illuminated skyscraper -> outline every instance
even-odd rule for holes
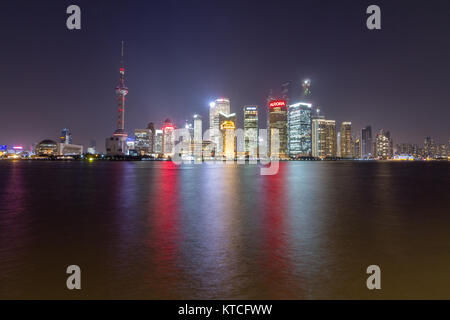
[[[268,120],[269,136],[268,140],[269,144],[270,156],[273,158],[286,159],[288,150],[287,139],[287,105],[285,100],[273,100],[269,102],[269,111]],[[279,142],[278,153],[275,149],[277,144],[275,139],[277,130],[278,132],[278,140]]]
[[[193,153],[193,143],[194,127],[192,123],[187,120],[185,122],[185,127],[186,132],[182,134],[179,138],[179,141],[175,141],[180,143],[180,149],[179,147],[180,152],[183,156],[187,156],[191,157]]]
[[[185,128],[189,133],[190,140],[193,140],[194,131],[194,127],[192,122],[189,122],[187,119],[185,122]]]
[[[433,138],[427,137],[426,138],[424,142],[424,156],[427,158],[435,158],[437,154],[437,150],[436,145]]]
[[[295,104],[290,105],[288,109],[288,150],[290,158],[303,157],[310,157],[312,154],[312,105],[309,103],[300,102]]]
[[[235,132],[236,128],[236,114],[229,114],[219,113],[219,119],[220,131],[222,135],[222,147],[220,150],[220,142],[219,145],[219,154],[226,158],[231,160],[236,158],[236,136]]]
[[[336,136],[337,136],[337,150],[336,154],[337,152],[337,157],[341,158],[341,132],[339,131]]]
[[[175,134],[174,132],[175,128],[174,124],[169,120],[171,119],[166,119],[163,126],[162,131],[162,149],[164,157],[168,157],[172,158],[174,156],[175,148]]]
[[[358,136],[357,136],[354,142],[353,147],[353,154],[354,158],[359,159],[361,158],[361,138]]]
[[[151,153],[152,135],[152,133],[150,129],[135,129],[135,143],[134,148],[139,155],[147,155]]]
[[[219,144],[220,128],[219,117],[219,113],[230,114],[230,100],[225,98],[221,98],[214,101],[210,103],[210,140],[217,145]]]
[[[320,158],[333,158],[337,156],[336,124],[334,120],[327,120],[318,118],[320,119],[313,119],[312,124],[312,156]]]
[[[441,144],[437,146],[437,153],[436,157],[442,159],[448,160],[449,154],[448,150],[448,146],[445,144]]]
[[[71,131],[69,129],[65,128],[61,130],[62,131],[60,139],[60,143],[67,144],[72,144],[72,138]]]
[[[151,155],[152,154],[154,153],[155,135],[155,130],[154,123],[152,122],[150,122],[147,127],[150,131],[150,147],[149,151]]]
[[[374,154],[375,158],[384,160],[392,158],[393,154],[393,141],[389,131],[380,130],[380,131],[376,136],[376,138],[374,146]]]
[[[119,71],[120,76],[119,79],[119,83],[115,90],[117,100],[118,114],[117,120],[116,127],[113,137],[106,139],[106,148],[107,154],[112,155],[123,155],[127,154],[127,146],[126,142],[128,136],[124,129],[125,103],[125,97],[128,93],[128,89],[125,85],[124,76],[125,72],[124,63],[123,56],[124,58],[124,43],[122,40],[121,59],[121,65]]]
[[[196,160],[201,160],[202,158],[203,135],[202,124],[202,117],[199,115],[194,115],[194,130],[193,135],[194,151],[194,155]]]
[[[361,158],[365,159],[372,158],[373,156],[373,147],[372,132],[371,125],[367,126],[361,130]]]
[[[153,152],[158,155],[164,154],[163,153],[163,131],[158,129],[156,130],[155,131],[154,150]]]
[[[257,158],[258,156],[258,106],[244,106],[244,133],[245,145],[244,149],[245,151],[245,155],[251,158]]]
[[[343,122],[341,125],[341,157],[349,159],[353,158],[352,141],[352,139],[351,122]]]

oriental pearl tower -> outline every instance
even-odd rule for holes
[[[125,72],[124,63],[124,43],[122,40],[121,55],[121,63],[119,71],[120,73],[120,78],[119,83],[116,88],[115,91],[117,99],[118,114],[116,129],[113,136],[118,137],[125,141],[128,136],[124,129],[125,129],[124,123],[125,111],[125,97],[128,93],[128,89],[125,85],[124,76]]]

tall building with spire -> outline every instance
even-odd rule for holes
[[[302,82],[302,90],[301,99],[303,102],[307,102],[311,103],[312,94],[311,89],[311,81],[308,79],[307,79]]]
[[[116,129],[112,137],[106,139],[106,153],[109,155],[127,155],[127,144],[126,144],[128,135],[125,130],[125,98],[128,93],[128,89],[125,85],[125,81],[124,77],[125,73],[124,60],[124,43],[122,40],[121,55],[121,59],[119,73],[119,83],[116,87],[115,91],[117,102],[117,108],[118,112],[116,125]]]

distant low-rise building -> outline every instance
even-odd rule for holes
[[[58,143],[57,150],[57,155],[60,156],[67,156],[82,155],[83,153],[83,147],[82,145],[78,145],[63,143]]]
[[[107,155],[115,156],[120,155],[125,155],[127,152],[127,144],[126,137],[124,138],[120,136],[111,136],[113,137],[106,138],[105,144],[106,148],[106,151]]]

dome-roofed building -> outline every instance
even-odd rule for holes
[[[42,141],[38,144],[37,145],[35,149],[35,153],[40,156],[56,156],[58,147],[56,142],[52,140],[47,139]]]

